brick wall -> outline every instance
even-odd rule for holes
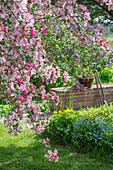
[[[56,106],[54,102],[51,99],[50,102],[50,110],[51,112],[55,110],[62,110],[64,109],[73,107],[74,110],[77,110],[81,108],[79,107],[85,108],[93,106],[97,106],[97,102],[99,98],[98,90],[97,89],[96,85],[93,85],[90,90],[89,88],[87,91],[73,90],[71,86],[69,87],[52,88],[49,90],[56,92],[57,96],[58,94],[60,98],[60,102],[58,106]],[[105,101],[106,99],[107,103],[113,102],[113,83],[109,84],[104,84],[102,85],[105,96]],[[101,94],[101,91],[100,92]]]

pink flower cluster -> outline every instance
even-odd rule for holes
[[[64,82],[68,82],[69,78],[68,72],[64,71],[63,75],[64,77]]]
[[[48,150],[48,154],[45,154],[45,157],[50,161],[54,160],[56,163],[58,160],[58,155],[57,154],[58,152],[56,148],[53,152],[50,150]],[[50,146],[49,141],[51,141],[47,138],[43,140],[42,143],[44,146],[45,147],[50,148]]]

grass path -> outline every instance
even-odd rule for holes
[[[1,121],[0,124],[0,170],[113,170],[113,165],[104,163],[106,162],[101,162],[94,159],[89,158],[88,155],[80,154],[76,153],[72,146],[67,145],[65,146],[58,145],[51,141],[51,148],[53,151],[56,147],[58,151],[59,161],[55,163],[56,162],[47,162],[49,161],[44,158],[44,153],[43,153],[37,138],[36,139],[35,134],[34,132],[27,129],[26,130],[24,129],[22,133],[17,137],[7,134],[8,129]]]

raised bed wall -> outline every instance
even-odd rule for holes
[[[56,106],[54,102],[51,99],[50,102],[50,111],[52,112],[56,110],[64,110],[64,109],[73,107],[74,110],[78,110],[82,107],[83,108],[85,108],[93,106],[97,106],[97,102],[99,98],[98,90],[97,89],[96,85],[93,85],[91,88],[86,91],[74,90],[72,90],[72,87],[65,87],[55,88],[51,88],[50,91],[52,91],[56,92],[57,96],[58,94],[60,98],[60,102],[58,106]],[[109,84],[104,84],[102,85],[105,96],[105,99],[109,105],[110,102],[113,102],[113,83]]]

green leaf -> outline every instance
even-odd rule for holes
[[[28,39],[29,44],[30,43],[30,39]]]
[[[17,93],[13,93],[9,96],[17,96]]]

